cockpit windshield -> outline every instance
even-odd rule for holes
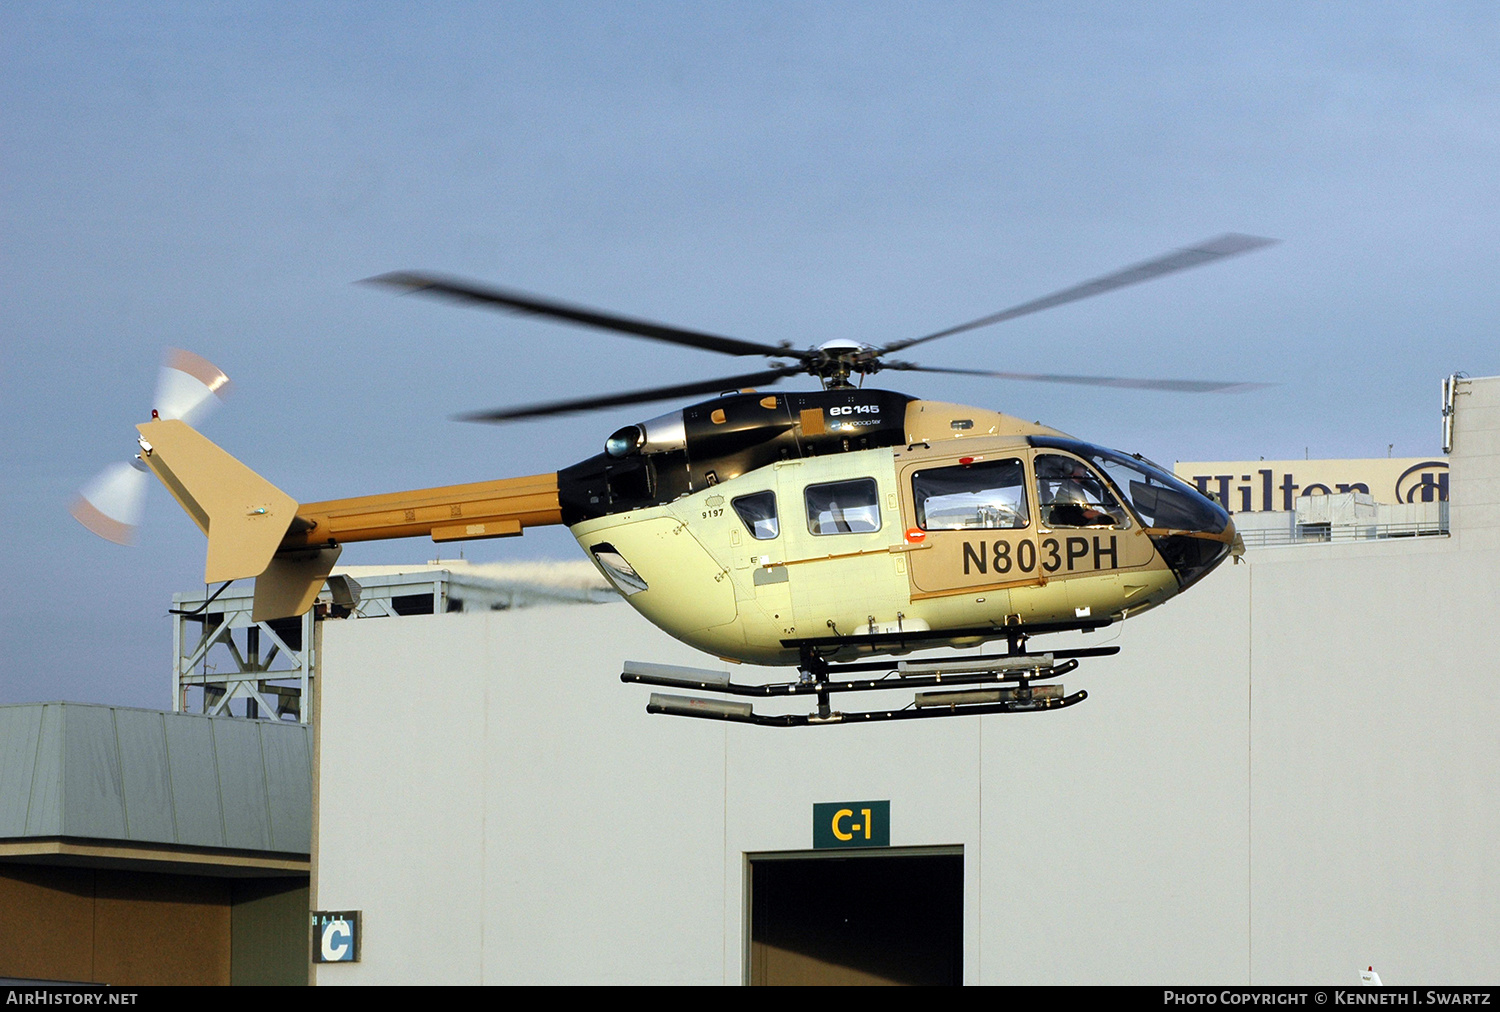
[[[1216,534],[1224,531],[1229,521],[1227,511],[1194,488],[1143,457],[1126,455],[1113,450],[1071,439],[1036,436],[1029,440],[1034,447],[1066,450],[1083,458],[1105,473],[1143,522],[1150,528],[1202,532]]]

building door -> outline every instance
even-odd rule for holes
[[[750,855],[748,872],[750,888],[749,981],[752,985],[962,984],[964,860],[961,847],[897,851],[841,852],[804,852]]]

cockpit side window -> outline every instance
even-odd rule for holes
[[[767,490],[736,498],[731,501],[732,507],[753,538],[760,540],[771,540],[779,535],[779,522],[776,510],[775,492]]]
[[[1067,451],[1089,460],[1094,467],[1104,472],[1147,528],[1194,531],[1217,534],[1225,530],[1229,522],[1229,514],[1221,505],[1211,500],[1164,468],[1139,455],[1127,455],[1117,451],[1062,437],[1034,436],[1029,440],[1034,447]],[[1037,457],[1040,478],[1040,462],[1043,458]]]
[[[1035,461],[1038,491],[1038,508],[1043,522],[1051,527],[1119,527],[1128,524],[1127,515],[1105,481],[1078,459],[1058,454],[1038,454]]]
[[[1024,466],[1020,459],[1001,459],[919,471],[911,477],[918,526],[924,530],[1019,529],[1029,525],[1029,517]]]
[[[879,531],[881,526],[877,485],[873,477],[809,486],[805,489],[808,529],[814,535],[852,533],[869,533]]]

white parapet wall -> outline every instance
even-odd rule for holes
[[[1452,471],[1450,479],[1450,499],[1455,535],[1468,547],[1500,547],[1500,376],[1457,380],[1454,397]]]
[[[888,798],[893,847],[963,847],[964,979],[971,983],[1221,983],[1353,985],[1371,963],[1389,985],[1486,983],[1500,976],[1500,875],[1491,850],[1500,833],[1500,676],[1491,627],[1500,605],[1500,379],[1473,379],[1460,396],[1452,462],[1452,535],[1254,549],[1170,604],[1078,642],[1122,645],[1119,656],[1089,660],[1066,683],[1091,692],[1086,704],[1052,713],[797,729],[760,728],[645,714],[646,689],[617,681],[624,659],[718,666],[651,627],[622,603],[323,624],[313,907],[364,912],[362,962],[318,967],[317,983],[742,983],[746,975],[746,854],[810,849],[815,802]],[[735,669],[741,681],[771,673]]]

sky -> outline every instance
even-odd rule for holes
[[[1488,4],[981,3],[16,4],[0,9],[0,397],[9,425],[0,453],[0,703],[59,699],[169,707],[172,592],[201,589],[203,537],[157,487],[135,548],[99,541],[66,515],[74,491],[104,465],[131,457],[165,347],[187,347],[221,366],[236,387],[203,431],[301,501],[553,471],[598,452],[611,430],[672,408],[669,403],[495,427],[457,422],[456,413],[754,371],[761,363],[406,296],[355,282],[403,268],[440,271],[733,337],[806,346],[840,338],[879,343],[930,333],[1226,231],[1276,238],[1275,247],[915,349],[903,357],[950,368],[1248,381],[1275,385],[1236,395],[1181,395],[888,372],[880,383],[919,396],[998,409],[1160,461],[1428,455],[1440,452],[1439,381],[1449,373],[1500,374],[1494,327],[1500,275],[1500,12]],[[464,547],[471,560],[577,558],[564,529]],[[349,546],[345,563],[427,561],[436,547],[418,540]]]

